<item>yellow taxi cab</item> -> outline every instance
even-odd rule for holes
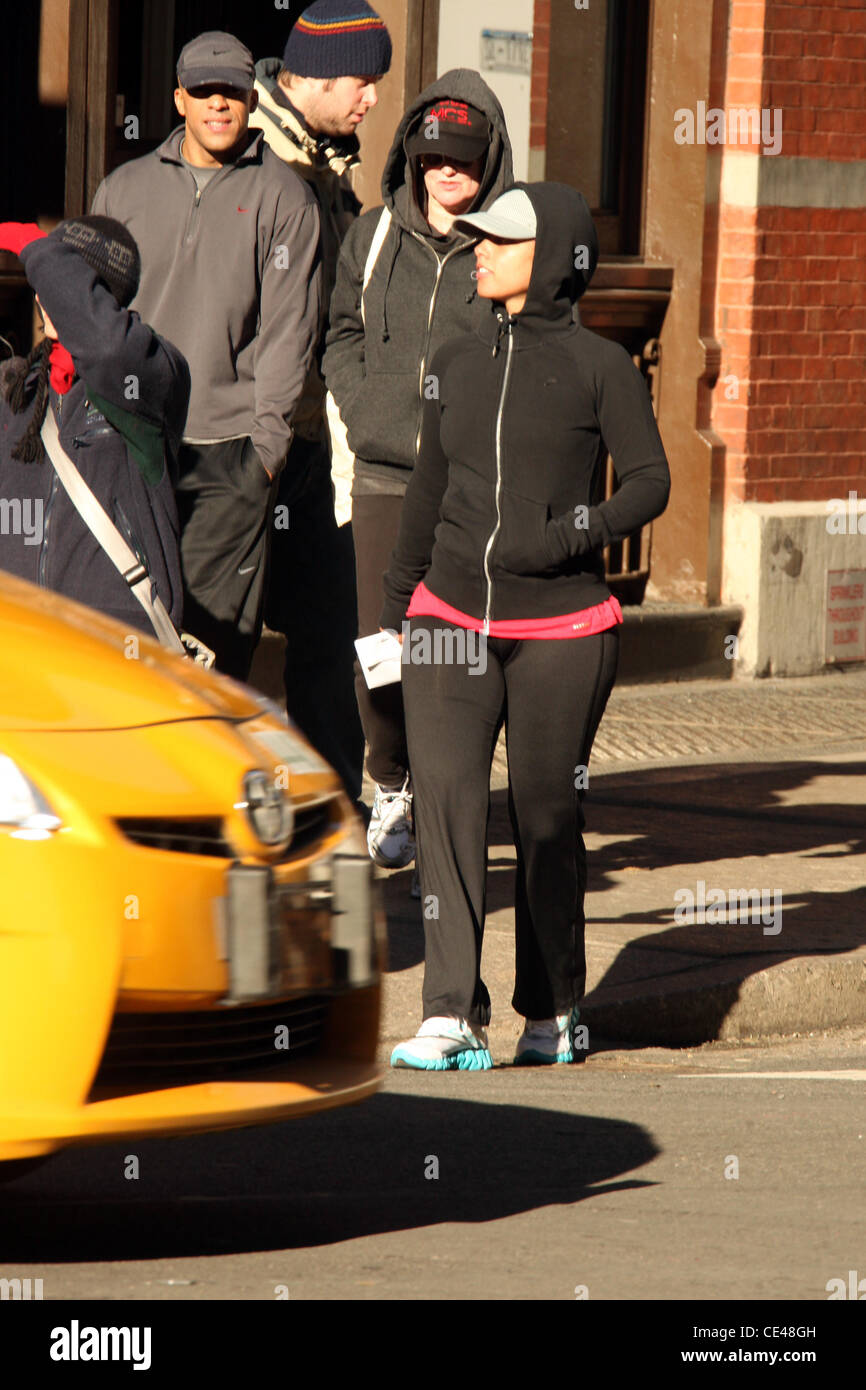
[[[206,671],[90,609],[0,573],[0,1179],[67,1145],[254,1125],[355,1102],[374,1094],[382,1080],[375,1060],[385,933],[362,828],[334,773],[269,702],[244,685]]]

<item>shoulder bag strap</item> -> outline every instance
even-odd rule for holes
[[[391,223],[391,213],[388,207],[383,207],[370,247],[365,265],[361,299],[361,311],[362,319],[365,324],[365,294]]]
[[[338,526],[342,526],[352,518],[352,489],[355,459],[348,445],[346,428],[332,393],[328,391],[326,395],[326,416],[331,446],[332,480],[334,494],[335,514]],[[374,234],[365,264],[361,298],[361,316],[365,326],[365,293],[392,221],[390,210],[384,206]]]
[[[116,567],[147,614],[162,645],[186,656],[184,645],[159,595],[152,595],[152,585],[149,573],[109,517],[62,446],[53,412],[49,404],[41,432],[42,439],[58,477],[82,519]]]

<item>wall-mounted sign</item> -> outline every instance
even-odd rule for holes
[[[519,74],[527,77],[531,77],[532,49],[532,33],[501,30],[485,29],[481,31],[481,55],[480,66],[482,71]]]
[[[832,663],[866,661],[866,570],[827,571],[827,596],[825,662]]]

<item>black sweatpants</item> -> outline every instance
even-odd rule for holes
[[[177,500],[181,529],[181,559],[184,587],[184,628],[215,651],[215,669],[242,681],[247,678],[261,630],[268,558],[269,522],[274,489],[249,437],[217,443],[181,446],[179,450]]]
[[[403,496],[373,494],[353,498],[352,511],[358,605],[358,636],[363,637],[378,632],[384,599],[383,578],[388,569],[397,538],[403,502]],[[402,692],[400,683],[368,689],[360,663],[355,661],[355,689],[361,720],[368,745],[367,770],[373,781],[390,789],[401,789],[409,769]]]
[[[355,696],[353,674],[357,628],[354,548],[351,524],[338,527],[335,518],[328,446],[295,437],[278,487],[265,612],[267,626],[284,634],[287,641],[284,675],[288,716],[338,773],[350,798],[357,801],[361,794],[364,739]]]
[[[517,1013],[532,1019],[552,1018],[579,1003],[585,991],[584,902],[586,875],[582,801],[591,746],[615,678],[619,643],[617,628],[579,639],[486,640],[487,663],[483,675],[469,663],[402,664],[402,672],[425,929],[424,1017],[457,1016],[484,1027],[490,1020],[490,999],[480,971],[485,909],[490,771],[498,734],[504,720],[508,750],[509,810],[517,853],[515,905],[516,981],[512,1004]],[[436,629],[455,634],[460,631],[436,618],[412,618],[409,637],[423,627],[430,635],[433,655]],[[454,650],[440,640],[440,654]]]

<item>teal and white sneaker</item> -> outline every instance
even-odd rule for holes
[[[579,1018],[579,1009],[575,1006],[570,1012],[545,1020],[525,1020],[524,1032],[518,1042],[514,1061],[514,1065],[570,1063],[574,1061],[573,1033]]]
[[[465,1020],[448,1017],[432,1017],[423,1022],[416,1036],[398,1045],[391,1054],[390,1065],[395,1068],[414,1068],[424,1070],[484,1070],[493,1068],[486,1029],[472,1026]]]
[[[376,785],[371,816],[367,830],[368,851],[375,864],[388,869],[397,869],[405,867],[412,863],[416,855],[413,815],[413,795],[410,779],[407,775],[402,789],[395,790]]]

